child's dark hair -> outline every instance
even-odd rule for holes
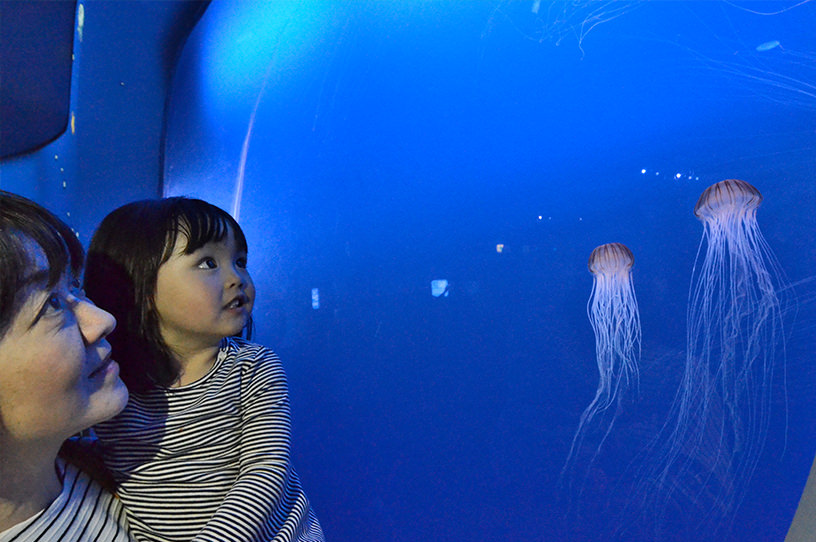
[[[84,251],[76,236],[66,224],[41,206],[23,197],[0,190],[0,339],[4,336],[19,310],[23,300],[21,294],[30,275],[33,264],[27,242],[32,241],[42,249],[48,262],[48,288],[52,288],[67,271],[79,279],[84,258]]]
[[[179,367],[161,334],[155,300],[156,285],[159,267],[171,257],[179,235],[187,239],[184,254],[191,254],[208,243],[222,241],[231,229],[239,249],[247,251],[246,239],[238,223],[225,211],[202,200],[182,197],[135,201],[111,212],[101,223],[90,242],[85,275],[85,289],[89,298],[116,317],[119,326],[108,338],[113,348],[113,354],[121,369],[121,378],[132,392],[144,392],[156,386],[167,387],[178,379]]]

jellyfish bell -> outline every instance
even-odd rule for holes
[[[695,216],[702,221],[713,220],[719,217],[748,212],[755,212],[763,199],[759,190],[752,185],[744,181],[735,179],[727,179],[709,186],[701,195],[694,209]]]
[[[630,249],[623,244],[614,242],[602,245],[595,248],[591,254],[588,263],[588,268],[593,275],[609,275],[628,272],[632,267],[634,263],[634,257]]]

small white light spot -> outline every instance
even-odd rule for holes
[[[67,183],[68,182],[64,181],[63,180],[62,185],[63,188],[67,188]]]
[[[677,173],[675,176],[676,179],[680,179],[682,176],[682,174],[681,173]]]
[[[645,174],[646,173],[646,169],[642,169],[641,172],[641,174]]]
[[[319,309],[320,305],[319,294],[319,289],[317,288],[312,288],[311,291],[311,300],[312,308],[316,310]]]
[[[444,279],[431,280],[431,292],[434,297],[447,297],[449,293],[448,288],[448,280]]]
[[[84,5],[80,3],[77,10],[77,32],[80,43],[83,39],[84,19]]]

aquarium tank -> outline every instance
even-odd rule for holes
[[[779,541],[785,539],[816,451],[816,3],[812,1],[283,0],[138,1],[79,0],[71,5],[68,49],[71,74],[59,133],[26,150],[9,152],[0,164],[0,187],[33,198],[66,219],[85,246],[102,218],[117,206],[139,198],[184,195],[205,199],[228,211],[245,230],[256,291],[253,339],[275,350],[288,373],[293,421],[292,458],[328,541]]]

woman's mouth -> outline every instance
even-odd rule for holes
[[[89,378],[91,379],[95,378],[100,375],[107,373],[108,370],[112,370],[114,367],[118,370],[118,365],[115,361],[111,359],[109,354],[103,361],[100,365],[89,374]]]

